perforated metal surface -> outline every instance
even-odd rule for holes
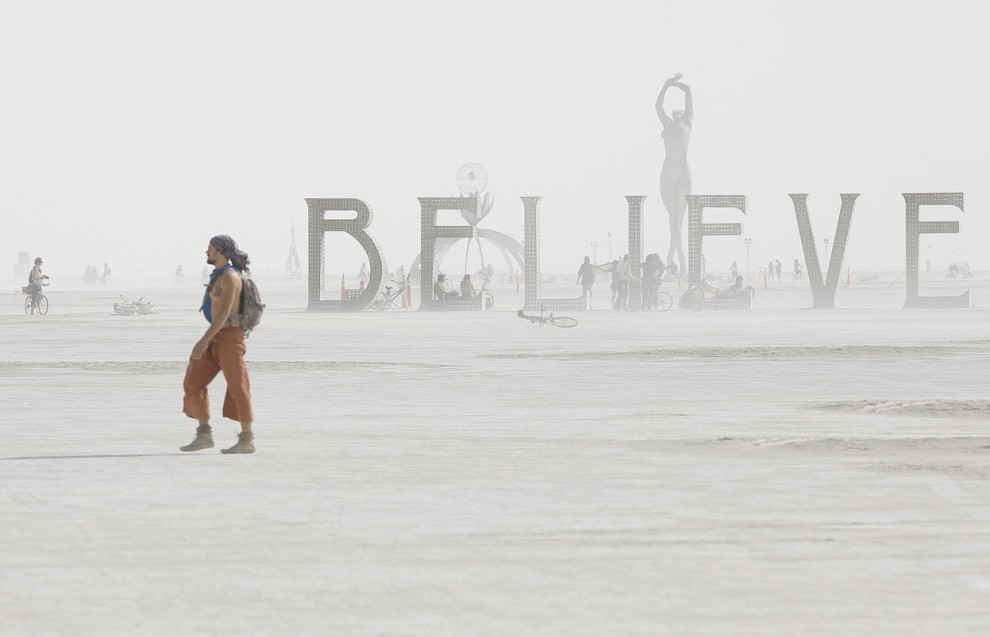
[[[959,296],[919,296],[919,235],[931,233],[959,233],[959,221],[920,221],[920,207],[926,205],[944,205],[953,206],[964,212],[964,193],[902,193],[906,206],[906,297],[905,308],[956,308],[969,306],[969,290]]]
[[[461,226],[436,226],[437,212],[441,210],[465,211],[477,214],[478,200],[477,196],[467,197],[438,198],[422,197],[418,199],[421,206],[421,249],[420,253],[421,281],[421,300],[419,309],[425,311],[436,311],[445,309],[433,297],[433,288],[436,280],[435,273],[436,240],[442,238],[472,238],[475,230],[471,225]]]
[[[643,260],[643,209],[646,196],[626,196],[628,209],[628,247],[631,264],[632,281],[629,292],[628,307],[635,308],[640,307],[642,292],[642,269],[641,265]]]
[[[373,221],[373,211],[364,201],[352,198],[306,198],[309,215],[308,231],[309,263],[308,293],[309,297],[308,311],[359,311],[369,305],[378,293],[383,277],[383,263],[382,252],[373,238],[365,231]],[[326,232],[344,232],[356,238],[367,255],[370,266],[370,277],[366,287],[355,296],[348,290],[346,296],[347,300],[322,299],[320,291],[326,287],[324,280],[325,252],[325,236]],[[326,219],[326,213],[330,211],[352,211],[356,213],[355,219]]]
[[[858,194],[841,194],[841,208],[830,255],[828,260],[829,266],[825,279],[823,280],[816,242],[810,220],[807,204],[808,194],[790,194],[794,207],[809,281],[813,297],[813,307],[820,309],[831,309],[835,307],[834,300],[841,270],[854,208]]]
[[[699,285],[701,278],[701,262],[703,250],[703,236],[730,236],[742,234],[742,224],[736,223],[703,223],[703,212],[705,208],[736,208],[746,215],[746,195],[687,195],[688,205],[688,239],[689,247],[688,280],[689,286]]]
[[[548,311],[571,310],[585,310],[585,299],[582,297],[574,299],[542,299],[538,297],[540,252],[540,226],[539,207],[542,197],[521,197],[524,204],[524,221],[525,235],[524,239],[525,269],[525,297],[523,311],[544,309]]]

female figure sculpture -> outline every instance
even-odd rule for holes
[[[668,213],[671,237],[671,242],[667,257],[667,263],[672,261],[676,252],[681,272],[686,272],[682,235],[683,218],[687,205],[686,195],[691,194],[691,174],[687,161],[687,153],[693,122],[693,101],[690,87],[680,81],[683,74],[679,73],[666,81],[657,99],[656,110],[663,127],[662,137],[664,138],[665,158],[661,173],[661,198]],[[672,117],[667,115],[663,107],[664,97],[671,86],[681,89],[685,95],[685,107],[683,111],[677,110],[672,111]]]

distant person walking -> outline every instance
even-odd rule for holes
[[[781,282],[782,265],[779,259],[776,259],[775,264],[775,270],[777,282]]]
[[[591,309],[591,304],[592,288],[595,280],[594,267],[591,263],[589,256],[585,256],[584,261],[580,267],[577,276],[577,284],[581,285],[583,289],[583,297],[586,309]]]
[[[793,259],[793,277],[795,281],[803,279],[803,270],[800,264],[798,259]]]
[[[112,272],[107,263],[105,262],[103,265],[103,272],[100,278],[100,282],[104,285],[108,284]]]
[[[199,422],[194,441],[179,450],[187,452],[213,447],[208,390],[209,385],[219,372],[223,372],[227,387],[223,408],[223,416],[239,422],[241,426],[237,444],[221,451],[226,454],[243,454],[255,452],[252,424],[254,419],[247,366],[244,357],[246,352],[244,331],[240,324],[242,273],[247,272],[250,261],[247,254],[239,250],[234,240],[225,234],[211,238],[206,251],[207,263],[214,266],[203,299],[202,311],[210,326],[193,348],[185,375],[183,413]]]

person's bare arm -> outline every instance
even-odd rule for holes
[[[220,287],[220,297],[215,297],[211,291],[212,303],[212,322],[204,335],[194,346],[191,357],[196,360],[202,357],[210,343],[225,326],[234,309],[235,304],[239,297],[242,284],[240,277],[233,268],[224,271],[217,282]]]

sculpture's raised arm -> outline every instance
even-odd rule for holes
[[[656,108],[657,114],[662,123],[665,128],[671,123],[671,119],[664,110],[663,104],[666,93],[671,85],[669,81],[664,85],[659,94],[656,103]]]
[[[690,86],[687,85],[679,81],[673,81],[668,84],[677,88],[678,88],[684,92],[685,96],[685,101],[684,118],[690,122],[693,118],[694,113],[693,108],[693,98]]]

